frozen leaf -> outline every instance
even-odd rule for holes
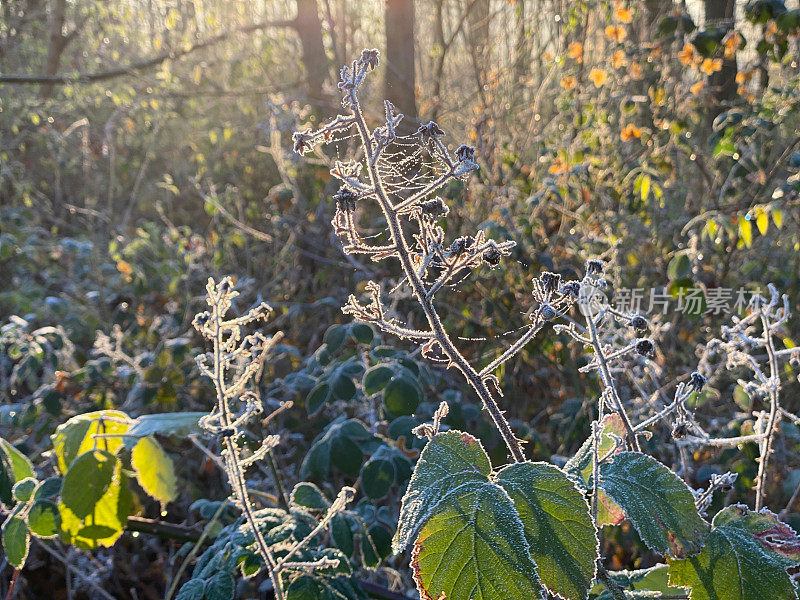
[[[755,513],[742,505],[733,505],[722,510],[715,517],[704,549],[700,554],[681,560],[669,560],[671,585],[691,587],[690,600],[758,600],[775,599],[788,600],[797,598],[797,589],[786,569],[800,565],[800,539],[790,527],[779,520],[775,514],[767,510]]]
[[[590,435],[575,455],[568,461],[564,467],[565,472],[586,488],[592,474],[592,438]],[[615,436],[622,438],[626,433],[622,419],[618,414],[614,413],[605,416],[603,420],[598,451],[598,456],[602,458],[612,451],[619,452]],[[611,525],[619,525],[624,519],[624,510],[602,491],[599,489],[598,500],[598,526]]]
[[[294,506],[305,508],[311,510],[316,510],[325,511],[330,505],[330,503],[323,493],[315,484],[307,482],[301,482],[296,484],[290,496],[290,503]]]
[[[422,452],[403,498],[398,528],[393,541],[394,552],[399,552],[410,543],[422,524],[432,513],[440,502],[450,493],[462,484],[487,482],[491,467],[490,461],[479,441],[468,434],[453,430],[436,435],[426,446]]]
[[[48,538],[55,537],[59,532],[61,520],[60,514],[56,505],[51,500],[37,500],[32,506],[28,514],[28,524],[32,533],[41,538]]]
[[[488,483],[467,483],[456,491],[436,514],[425,523],[413,548],[411,565],[415,581],[422,600],[437,600],[443,597],[449,600],[482,600],[543,599],[544,595],[521,523],[510,498],[500,488]]]
[[[617,455],[612,462],[601,466],[600,486],[617,503],[621,506],[647,546],[660,553],[679,558],[700,552],[709,526],[699,515],[695,507],[693,494],[683,481],[668,468],[651,457],[637,452],[624,452]]]
[[[597,536],[585,497],[565,474],[555,466],[544,463],[518,463],[502,469],[497,476],[497,482],[510,496],[518,513],[542,582],[550,591],[568,600],[582,600],[586,598],[594,578],[599,549]]]

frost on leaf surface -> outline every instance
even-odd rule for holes
[[[596,533],[585,497],[565,474],[555,466],[544,463],[518,463],[502,469],[497,476],[497,483],[504,488],[511,498],[518,513],[542,582],[550,591],[570,600],[586,599],[594,578],[599,549]]]
[[[491,467],[488,456],[478,440],[468,434],[456,431],[449,431],[437,435],[428,443],[422,452],[403,498],[398,528],[393,541],[393,550],[398,553],[410,543],[424,521],[430,516],[445,497],[463,484],[487,482]]]
[[[510,499],[503,490],[489,482],[464,485],[448,498],[447,502],[422,528],[413,548],[411,567],[422,600],[438,600],[443,596],[449,600],[524,600],[543,599],[544,595],[518,515]]]
[[[564,467],[565,472],[572,477],[580,484],[587,486],[592,474],[592,449],[593,441],[591,435],[584,443],[575,455],[568,461]],[[604,457],[617,446],[615,437],[625,438],[626,432],[622,419],[617,413],[604,416],[601,427],[600,443],[598,445],[598,457]],[[601,489],[598,495],[598,526],[618,525],[625,519],[624,510],[616,503]]]
[[[722,510],[715,517],[704,549],[700,554],[681,560],[669,560],[671,585],[690,587],[690,600],[793,600],[797,598],[797,589],[786,569],[800,565],[800,539],[790,527],[779,520],[775,514],[765,509],[756,513],[741,505],[733,505]]]
[[[600,485],[609,496],[621,506],[647,546],[656,551],[677,558],[681,558],[701,551],[709,526],[699,515],[695,506],[692,492],[682,480],[664,465],[651,457],[637,452],[623,452],[616,456],[612,463],[601,465]]]

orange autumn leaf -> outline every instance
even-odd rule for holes
[[[579,62],[582,62],[583,56],[583,45],[579,42],[571,42],[568,47],[567,56]]]
[[[683,65],[688,65],[694,62],[695,58],[695,49],[693,45],[689,43],[686,43],[681,51],[678,52],[678,57],[680,61]]]
[[[641,134],[641,129],[630,123],[621,130],[620,137],[623,141],[629,141],[636,138],[640,138]]]
[[[698,95],[702,90],[704,86],[704,82],[702,81],[698,81],[690,87],[690,91],[695,95]]]
[[[618,69],[626,65],[627,65],[627,60],[624,50],[619,49],[614,52],[612,57],[611,64],[614,69]]]
[[[740,47],[743,40],[742,36],[737,32],[730,32],[724,40],[724,54],[726,58],[731,59],[735,57],[735,53]]]
[[[626,29],[620,25],[608,25],[605,29],[605,34],[607,38],[617,43],[621,43],[627,35]]]
[[[607,80],[608,76],[606,71],[602,69],[594,68],[589,72],[589,79],[592,81],[596,88],[599,88],[603,86]]]
[[[574,76],[567,76],[562,79],[560,83],[561,87],[567,90],[571,90],[575,87],[577,82]]]
[[[567,163],[563,157],[557,156],[555,159],[553,164],[547,169],[550,174],[562,174],[567,172],[569,167]]]
[[[639,63],[634,62],[629,66],[628,73],[633,79],[638,80],[643,78],[643,69]]]
[[[717,59],[705,58],[700,65],[700,69],[704,74],[709,75],[721,70],[722,66],[722,59]]]
[[[631,23],[633,16],[633,12],[631,8],[627,7],[621,2],[615,2],[614,16],[616,20],[622,23]]]

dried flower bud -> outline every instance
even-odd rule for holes
[[[193,325],[197,328],[200,328],[206,324],[210,318],[210,314],[207,312],[203,312],[196,315],[193,321]]]
[[[355,192],[345,187],[341,187],[333,196],[333,198],[336,202],[339,210],[347,212],[351,212],[355,210],[356,206],[356,201],[358,197]]]
[[[580,293],[580,283],[576,281],[569,281],[562,286],[559,290],[559,293],[563,296],[569,296],[573,298],[578,298]]]
[[[646,318],[638,314],[631,317],[630,322],[631,327],[638,331],[643,331],[648,327],[648,322]]]
[[[586,271],[588,275],[602,274],[604,270],[604,264],[601,260],[597,259],[589,259],[586,264]]]
[[[562,275],[546,271],[540,275],[541,282],[547,291],[554,292],[559,289],[560,284]]]
[[[444,132],[437,123],[433,121],[429,121],[427,124],[421,126],[416,132],[421,142],[425,143],[445,134]]]
[[[475,158],[475,148],[471,146],[467,145],[460,145],[456,151],[456,155],[459,161],[464,162],[474,162]]]
[[[485,262],[492,267],[497,266],[500,262],[502,255],[498,248],[493,243],[483,252],[482,257]]]
[[[376,49],[364,49],[361,54],[360,63],[366,67],[371,70],[378,66],[379,62],[379,56],[380,52]]]
[[[303,154],[312,150],[313,146],[312,142],[313,138],[310,127],[302,132],[295,132],[293,135],[293,151],[298,154]]]
[[[221,283],[219,287],[220,291],[224,293],[225,293],[229,292],[232,288],[232,284],[231,280],[226,278]]]
[[[430,200],[425,201],[420,204],[423,215],[431,219],[435,219],[446,216],[449,211],[449,209],[442,199],[437,197]]]
[[[453,241],[451,245],[449,250],[451,255],[457,257],[464,253],[474,242],[474,238],[470,236],[465,236],[457,238]]]
[[[700,392],[706,384],[706,377],[705,377],[696,371],[691,374],[690,378],[689,387],[693,389],[696,392]]]
[[[643,338],[636,341],[635,348],[637,353],[643,356],[650,356],[654,351],[654,345],[651,339]]]
[[[556,317],[556,312],[550,305],[546,304],[541,307],[540,313],[542,317],[545,321],[549,321]]]
[[[672,430],[672,437],[675,439],[684,439],[688,435],[689,431],[689,424],[684,421],[676,423]]]

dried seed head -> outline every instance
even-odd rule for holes
[[[577,281],[569,281],[562,286],[559,290],[559,293],[563,296],[568,296],[574,298],[578,298],[580,293],[580,283]]]
[[[449,209],[442,199],[437,197],[430,200],[425,201],[420,204],[423,215],[431,219],[435,219],[446,216],[449,211]]]
[[[648,327],[648,322],[646,318],[638,314],[631,317],[630,322],[631,327],[638,331],[643,331]]]
[[[602,274],[604,270],[604,264],[601,260],[597,259],[589,259],[586,264],[586,271],[588,275]]]
[[[210,314],[207,312],[203,312],[196,315],[193,321],[193,324],[196,329],[200,329],[208,322],[210,318]]]
[[[541,282],[547,291],[554,292],[559,289],[561,281],[561,276],[562,275],[546,271],[540,275]]]
[[[429,121],[427,124],[421,126],[416,132],[421,142],[425,143],[445,134],[444,132],[437,123],[433,121]]]
[[[492,242],[488,248],[483,252],[482,257],[485,262],[492,267],[497,266],[500,262],[502,255],[496,245]]]
[[[690,378],[689,387],[691,388],[696,392],[700,392],[706,384],[707,379],[702,375],[696,371],[691,374]]]
[[[636,340],[635,347],[637,353],[643,356],[650,356],[654,351],[654,345],[651,340],[646,338]]]
[[[293,151],[298,154],[303,154],[312,150],[313,148],[313,136],[310,128],[309,128],[301,132],[295,132],[293,135]]]
[[[462,145],[457,148],[456,152],[456,156],[460,162],[474,162],[475,158],[475,148],[471,146],[467,145]]]
[[[471,236],[465,236],[457,238],[453,241],[450,247],[450,255],[457,257],[464,253],[474,242],[474,238]]]
[[[351,212],[355,210],[356,206],[356,201],[358,197],[355,192],[345,187],[341,187],[333,196],[333,198],[336,202],[339,210],[347,212]]]
[[[232,288],[232,283],[230,279],[226,278],[225,278],[220,284],[219,288],[221,292],[225,293],[229,292]]]
[[[361,54],[360,61],[359,61],[361,65],[366,66],[370,71],[379,65],[379,58],[380,52],[376,49],[364,49]]]
[[[546,304],[541,307],[540,313],[543,319],[549,321],[556,317],[556,312],[550,305]]]
[[[675,439],[684,439],[688,435],[689,431],[689,425],[686,421],[681,421],[676,423],[672,430],[672,437]]]

